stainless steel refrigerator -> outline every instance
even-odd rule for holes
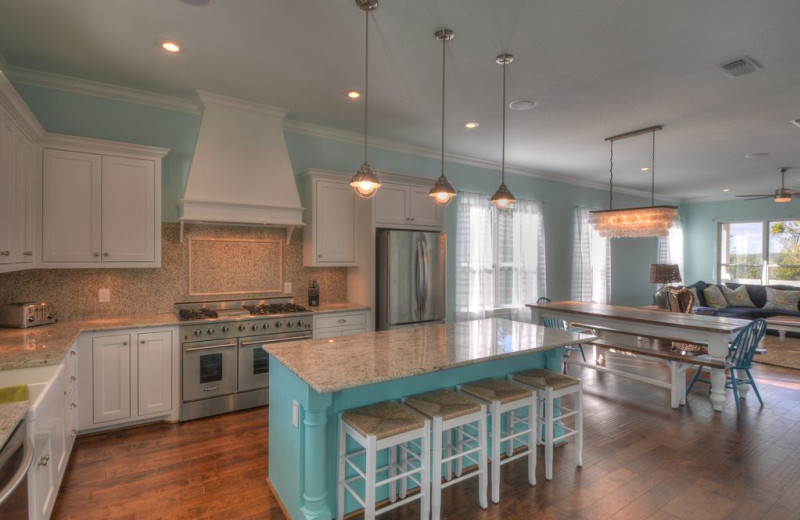
[[[376,330],[384,330],[424,323],[430,323],[445,320],[445,281],[446,235],[441,233],[391,230],[378,230],[377,236],[376,303]]]

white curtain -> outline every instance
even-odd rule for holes
[[[517,200],[512,209],[512,215],[513,273],[511,299],[514,320],[530,321],[530,311],[524,306],[529,303],[535,303],[538,298],[546,295],[546,271],[544,229],[542,213],[542,204],[538,202]]]
[[[485,318],[497,311],[511,314],[514,319],[529,320],[529,312],[525,306],[546,294],[545,244],[541,202],[517,201],[511,209],[500,212],[492,205],[485,194],[461,193],[458,198],[458,215],[456,237],[456,318],[460,320]]]
[[[684,264],[683,232],[680,219],[677,219],[669,230],[667,237],[659,237],[658,242],[658,252],[657,263],[677,264],[684,284],[691,283],[685,279]]]
[[[601,237],[589,224],[589,209],[584,207],[576,207],[576,221],[573,256],[572,298],[578,301],[592,301],[598,303],[608,303],[611,291],[610,252],[610,246],[609,239]]]
[[[456,319],[462,320],[483,318],[494,309],[493,230],[493,214],[486,196],[481,194],[460,193],[457,200],[456,263]]]

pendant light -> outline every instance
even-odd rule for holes
[[[365,51],[365,78],[364,101],[364,161],[358,171],[350,180],[350,186],[353,187],[357,195],[362,198],[370,198],[374,196],[381,184],[375,173],[370,166],[367,160],[368,110],[368,83],[369,79],[368,62],[369,36],[369,13],[377,8],[378,4],[378,0],[356,0],[356,4],[358,8],[365,12],[366,24]]]
[[[609,210],[597,211],[590,211],[589,222],[598,232],[602,237],[615,238],[646,237],[666,237],[669,229],[678,218],[678,207],[662,205],[657,207],[654,203],[655,165],[655,132],[662,129],[661,124],[651,127],[645,128],[606,138],[610,143],[610,191]],[[613,148],[614,141],[641,135],[652,133],[651,192],[651,205],[647,207],[641,207],[613,210],[613,161],[614,157]]]
[[[441,130],[442,134],[441,143],[441,173],[439,178],[429,192],[429,194],[438,205],[442,207],[449,206],[456,194],[456,192],[452,185],[447,179],[444,172],[445,166],[444,156],[445,154],[444,142],[445,126],[445,66],[446,42],[453,39],[454,35],[453,31],[449,29],[443,29],[435,33],[435,37],[442,42],[442,126]]]
[[[504,180],[505,137],[506,94],[506,66],[513,61],[513,56],[509,54],[501,54],[496,59],[496,63],[503,65],[503,105],[502,128],[502,144],[501,167],[501,185],[490,200],[499,209],[507,209],[515,200],[514,196],[506,186]]]

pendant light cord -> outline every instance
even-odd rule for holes
[[[610,166],[609,189],[609,210],[613,210],[613,171],[614,149],[613,144],[614,146],[614,141],[612,138],[610,141]]]
[[[368,59],[369,55],[369,11],[365,11],[366,21],[365,55],[365,83],[364,102],[365,106],[364,111],[364,162],[367,163],[367,152],[368,118],[368,101],[369,79],[369,63]]]
[[[654,202],[655,173],[655,129],[653,129],[652,134],[652,147],[651,170],[651,207],[655,205]]]
[[[507,60],[503,60],[503,93],[502,130],[502,141],[501,164],[501,184],[505,186],[504,179],[505,155],[505,142],[506,120],[506,72]]]
[[[444,176],[445,166],[444,162],[445,160],[445,89],[445,66],[446,44],[446,38],[442,38],[442,111],[441,144],[441,176]]]

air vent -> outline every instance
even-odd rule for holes
[[[800,119],[794,119],[796,120],[792,120],[791,123],[798,127],[800,127]]]
[[[729,77],[731,78],[741,76],[753,72],[761,67],[759,64],[749,57],[745,56],[736,60],[720,65],[716,67]]]

